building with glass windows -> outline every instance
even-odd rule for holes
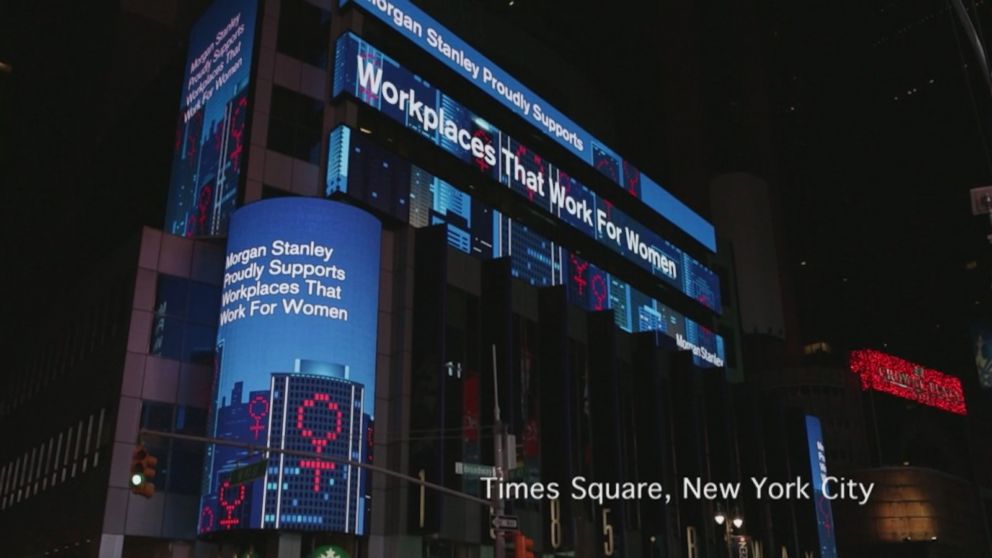
[[[426,10],[406,1],[214,0],[189,30],[166,209],[160,230],[149,228],[93,282],[93,321],[60,336],[67,343],[39,360],[38,386],[3,401],[4,429],[24,431],[24,440],[0,452],[0,522],[18,556],[304,556],[329,543],[355,556],[484,557],[494,553],[488,508],[347,464],[256,449],[277,448],[372,464],[476,496],[485,496],[480,478],[456,472],[456,464],[493,465],[493,406],[498,402],[508,432],[511,481],[570,485],[575,476],[602,483],[658,481],[674,492],[684,477],[731,483],[766,465],[760,455],[802,455],[796,474],[810,475],[816,433],[804,415],[757,416],[762,404],[738,388],[744,371],[733,251],[702,212],[598,138],[608,134],[610,112],[552,55],[513,30],[514,52],[532,52],[536,85],[503,69],[508,52],[488,52],[501,28],[478,38],[450,30],[472,28],[449,7]],[[713,519],[717,511],[756,510],[745,502],[686,499],[676,493],[672,500],[596,501],[568,497],[511,500],[508,509],[544,556],[723,556],[731,541],[770,552],[785,544],[792,555],[820,546],[811,507],[801,530],[792,523],[772,529],[764,511],[753,511],[731,540]],[[129,492],[128,465],[141,429],[221,438],[230,445],[145,436],[145,445],[159,460],[153,499]],[[265,459],[262,477],[238,483],[233,472]],[[64,411],[29,429],[41,400]],[[760,436],[768,432],[790,440],[778,445]],[[37,522],[54,509],[57,526]]]

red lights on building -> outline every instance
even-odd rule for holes
[[[234,512],[244,501],[246,497],[246,486],[243,484],[232,487],[229,480],[224,480],[219,489],[219,504],[225,511],[226,517],[222,518],[218,523],[226,529],[230,529],[235,526],[240,524],[240,519],[233,516]],[[233,487],[234,497],[228,502],[229,491]]]
[[[297,410],[297,427],[302,437],[309,439],[314,448],[314,452],[320,454],[330,441],[336,440],[343,428],[343,413],[336,402],[331,402],[329,394],[325,393],[315,393],[312,398],[304,400]],[[305,426],[306,409],[318,409],[325,405],[317,405],[317,402],[326,403],[326,409],[332,411],[331,423],[335,426],[326,430],[323,435],[316,435],[314,429]],[[336,466],[333,462],[317,459],[300,461],[300,467],[304,469],[312,469],[314,474],[313,481],[313,492],[320,492],[320,486],[321,470],[334,470]]]
[[[211,507],[207,506],[202,509],[200,516],[200,524],[199,533],[205,533],[214,530],[214,525],[215,515]]]
[[[965,397],[960,379],[910,362],[888,354],[872,350],[851,351],[850,360],[850,370],[860,375],[862,390],[875,390],[961,415],[966,415]]]
[[[256,395],[247,406],[248,413],[254,423],[249,429],[253,432],[254,439],[258,439],[261,431],[267,428],[262,425],[262,420],[268,415],[269,407],[268,401],[263,395]]]

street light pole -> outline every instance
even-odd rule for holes
[[[735,509],[732,520],[718,507],[717,511],[714,517],[715,522],[719,525],[724,527],[724,537],[726,548],[728,558],[733,558],[732,539],[732,529],[740,529],[743,525],[744,521],[740,514]]]
[[[492,501],[493,517],[503,516],[504,504],[502,497],[502,491],[505,467],[504,458],[504,436],[499,403],[496,347],[493,343],[491,350],[492,355],[494,415],[494,466],[497,483],[497,490],[491,495]],[[494,545],[494,558],[505,558],[505,540],[503,536],[503,530],[497,526],[493,526],[493,532],[495,536]]]
[[[728,558],[733,558],[731,542],[731,528],[729,520],[728,522],[725,522],[725,536],[724,536]]]
[[[722,510],[718,507],[717,511],[714,517],[714,521],[720,526],[724,528],[724,538],[726,550],[726,554],[728,558],[732,558],[730,544],[730,522]]]

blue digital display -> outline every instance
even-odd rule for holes
[[[405,0],[353,0],[365,11],[388,25],[543,133],[598,170],[627,192],[638,198],[711,251],[716,251],[715,231],[712,225],[648,177],[642,175],[633,167],[571,120],[413,4]],[[342,7],[351,0],[340,0]]]
[[[447,225],[447,242],[456,249],[482,259],[510,257],[512,275],[536,287],[566,285],[570,302],[589,311],[613,310],[617,327],[628,332],[654,331],[670,336],[681,349],[691,351],[698,366],[723,366],[726,355],[723,338],[631,286],[626,282],[504,215],[453,186],[374,143],[363,134],[354,134],[347,126],[340,126],[330,133],[328,160],[335,162],[328,169],[326,181],[328,195],[338,192],[369,203],[379,199],[378,192],[389,191],[409,202],[382,202],[377,207],[417,228],[441,224]],[[359,165],[368,169],[358,174],[351,174]]]
[[[279,198],[249,204],[232,214],[226,255],[217,346],[218,379],[211,435],[254,445],[310,452],[355,461],[369,461],[374,411],[375,361],[381,224],[361,209],[337,202],[308,198]],[[241,485],[231,480],[233,470],[263,458],[238,448],[216,445],[207,449],[199,531],[203,533],[230,529],[261,528],[329,531],[359,534],[365,533],[368,490],[367,473],[362,469],[342,463],[271,453],[264,477]]]
[[[806,415],[805,419],[809,456],[811,467],[811,480],[817,525],[820,552],[819,553],[820,558],[837,558],[834,524],[832,514],[831,502],[823,492],[824,480],[828,475],[826,464],[826,451],[823,444],[823,437],[820,421],[816,416]]]
[[[987,389],[992,388],[992,324],[983,321],[972,323],[970,329],[974,361],[975,363],[981,387]]]
[[[248,99],[257,8],[257,0],[216,0],[191,29],[181,96],[165,222],[165,232],[181,236],[194,237],[224,236],[228,217],[237,204],[239,186],[247,151]]]
[[[558,218],[710,309],[718,313],[722,311],[718,277],[714,272],[568,175],[522,144],[499,130],[361,39],[351,34],[346,34],[338,39],[335,61],[334,94],[350,94],[434,143]],[[615,170],[618,176],[621,170],[618,162]],[[639,183],[643,184],[643,177],[637,174]]]

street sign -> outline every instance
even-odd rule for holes
[[[495,469],[493,466],[471,463],[455,462],[455,473],[458,475],[470,476],[482,478],[485,477],[495,477]]]
[[[516,530],[518,527],[518,518],[515,516],[491,516],[491,525],[494,529],[507,530]]]
[[[230,473],[229,481],[231,485],[236,485],[255,480],[264,476],[267,468],[267,458],[260,461],[234,470]]]

